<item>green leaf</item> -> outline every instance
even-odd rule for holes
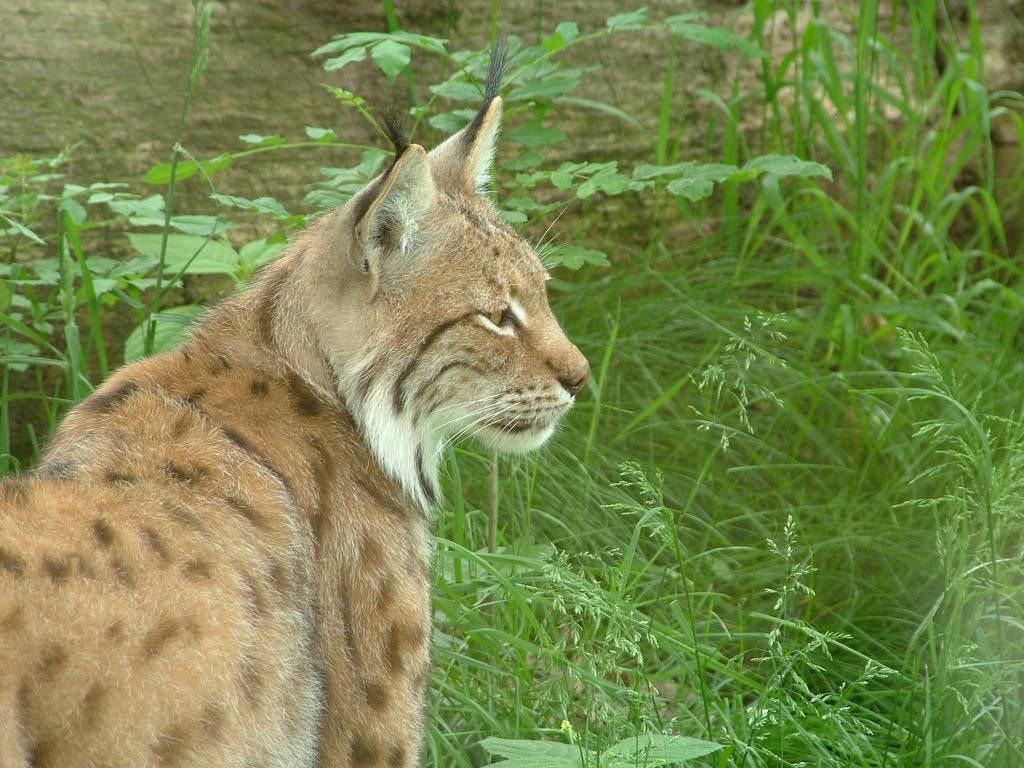
[[[561,190],[565,190],[571,187],[573,181],[573,177],[571,173],[564,171],[553,171],[550,176],[549,179],[553,186]]]
[[[39,245],[45,245],[45,242],[33,231],[19,222],[0,213],[0,219],[6,222],[11,228]]]
[[[620,741],[610,747],[602,756],[602,764],[612,758],[639,768],[653,768],[660,765],[680,763],[712,753],[723,748],[723,745],[689,737],[666,735],[643,734]]]
[[[506,133],[506,138],[531,148],[538,148],[564,142],[568,137],[560,128],[543,126],[536,123],[530,123],[514,128]]]
[[[203,311],[203,307],[196,305],[183,305],[155,313],[152,317],[156,326],[153,353],[160,353],[175,345],[187,335],[190,325]],[[125,362],[131,362],[143,358],[145,322],[134,329],[127,339],[125,345]]]
[[[470,123],[477,111],[473,109],[457,109],[430,117],[428,121],[431,126],[449,135],[456,133]]]
[[[364,32],[358,32],[338,35],[331,41],[320,47],[311,54],[312,57],[338,53],[357,47],[364,49],[383,40],[394,41],[434,53],[443,54],[447,51],[447,39],[412,33],[402,30],[398,30],[390,33]]]
[[[528,80],[522,85],[511,89],[508,93],[508,101],[525,101],[539,99],[546,99],[555,100],[563,97],[577,88],[583,71],[577,70],[565,70],[559,75],[533,78]],[[475,98],[479,98],[479,92],[474,89]]]
[[[665,21],[669,27],[678,37],[709,45],[716,48],[737,52],[749,56],[762,58],[767,55],[763,50],[750,41],[723,28],[717,27],[711,27],[686,21],[672,21],[682,17],[671,17]],[[688,13],[685,18],[691,17]]]
[[[467,101],[478,102],[482,94],[481,88],[477,85],[464,79],[464,74],[460,71],[447,80],[439,84],[431,85],[430,89],[433,94],[457,101]]]
[[[647,8],[641,8],[634,11],[612,16],[607,19],[606,24],[609,31],[621,31],[642,29],[647,16]]]
[[[519,211],[499,210],[499,216],[507,223],[513,225],[526,223],[528,220],[528,216],[524,213]]]
[[[341,69],[351,63],[362,61],[366,58],[366,47],[361,47],[357,48],[352,48],[348,50],[341,56],[329,59],[324,64],[325,71],[336,71]]]
[[[10,339],[0,336],[0,365],[13,371],[22,373],[28,369],[29,365],[37,364],[38,360],[42,359],[42,350],[31,342]]]
[[[643,128],[643,124],[634,117],[621,109],[602,101],[575,96],[564,96],[558,99],[559,104],[566,104],[602,112],[613,116],[637,128]]]
[[[184,233],[205,237],[220,234],[230,229],[230,222],[211,216],[203,215],[181,215],[172,217],[169,222],[170,227]],[[163,227],[165,217],[161,214],[157,216],[143,215],[137,215],[129,217],[129,222],[135,227]]]
[[[779,176],[820,177],[832,180],[832,172],[828,167],[816,162],[804,160],[792,155],[784,155],[770,154],[753,158],[743,166],[742,172],[767,173]]]
[[[78,201],[71,199],[64,199],[59,206],[59,210],[67,211],[76,225],[84,222],[87,217],[87,213],[85,209]]]
[[[669,193],[682,196],[695,202],[707,197],[712,193],[714,185],[736,176],[740,172],[735,165],[716,163],[700,164],[689,161],[668,166],[642,165],[634,169],[633,178],[638,181],[647,181],[666,176],[677,176],[667,186]]]
[[[710,196],[713,191],[714,186],[713,182],[706,178],[682,178],[676,179],[669,183],[667,189],[672,194],[681,196],[686,198],[693,202],[697,202]]]
[[[306,126],[305,129],[306,135],[312,140],[326,143],[332,141],[336,138],[336,134],[332,129],[328,129]]]
[[[279,201],[274,198],[267,196],[260,197],[253,200],[237,196],[214,193],[209,197],[225,205],[241,209],[270,214],[278,218],[288,218],[292,216]]]
[[[382,33],[364,32],[358,32],[334,36],[336,37],[332,40],[314,51],[310,56],[315,57],[322,55],[339,53],[354,47],[358,47],[365,48],[383,37]]]
[[[372,57],[374,62],[381,70],[389,80],[393,80],[410,62],[411,51],[407,46],[390,40],[384,40],[372,47]]]
[[[601,251],[589,249],[577,246],[555,246],[542,255],[543,261],[551,267],[562,266],[575,271],[579,269],[586,264],[590,264],[600,267],[607,267],[611,265],[606,253]]]
[[[540,757],[557,758],[569,762],[565,764],[578,765],[580,754],[579,748],[571,744],[538,740],[508,739],[493,737],[487,737],[479,743],[489,754],[511,759],[522,758],[536,758]]]
[[[216,171],[231,165],[232,158],[230,154],[224,153],[211,160],[196,162],[190,160],[186,161],[180,161],[175,169],[175,179],[179,181],[189,178],[197,173],[200,168],[209,176]],[[161,185],[169,183],[171,176],[171,163],[161,163],[150,167],[143,179],[146,184]]]
[[[351,91],[333,86],[328,84],[323,84],[323,87],[345,106],[362,107],[365,103],[365,99],[356,95]]]
[[[502,167],[509,170],[525,170],[531,168],[535,168],[543,162],[543,158],[539,153],[528,151],[520,154],[510,159],[504,160],[500,163]]]
[[[486,768],[580,768],[581,764],[578,758],[574,760],[566,758],[541,755],[534,755],[536,756],[514,758],[497,762],[490,765]]]
[[[238,137],[244,143],[255,146],[272,146],[279,145],[284,143],[284,138],[278,135],[243,134]]]
[[[168,234],[164,272],[165,276],[173,275],[185,270],[183,274],[196,275],[210,275],[219,274],[236,278],[240,259],[238,254],[232,247],[221,241],[192,235],[178,234]],[[135,250],[144,257],[159,258],[162,234],[158,233],[151,234],[129,233],[128,237]]]
[[[108,207],[116,213],[126,217],[137,216],[145,216],[162,217],[164,213],[164,199],[160,194],[155,194],[143,199],[139,199],[134,196],[115,200],[108,203]]]
[[[735,165],[715,163],[701,164],[691,161],[686,161],[681,163],[665,166],[650,165],[646,164],[638,166],[634,169],[633,178],[639,180],[647,180],[665,176],[671,176],[705,178],[717,183],[724,181],[737,173],[739,169]]]
[[[544,48],[550,52],[556,52],[564,48],[570,43],[578,38],[579,34],[579,28],[577,23],[569,21],[565,21],[557,25],[554,34],[542,41]]]
[[[288,245],[282,242],[276,243],[269,243],[264,239],[258,239],[248,243],[240,249],[239,254],[242,263],[251,270],[271,261]]]

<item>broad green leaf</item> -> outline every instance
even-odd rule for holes
[[[158,193],[144,199],[139,199],[132,197],[114,200],[108,203],[108,207],[116,213],[128,217],[139,215],[144,216],[162,217],[164,213],[164,199]]]
[[[574,271],[579,269],[585,264],[590,264],[601,267],[611,266],[609,260],[604,252],[585,248],[578,246],[556,246],[543,255],[543,259],[549,266],[564,266]]]
[[[312,57],[338,53],[357,47],[365,48],[384,40],[392,41],[423,49],[435,53],[441,54],[445,53],[448,43],[447,39],[412,33],[402,30],[398,30],[390,33],[364,32],[358,32],[338,35],[331,41],[320,47],[311,54]]]
[[[238,137],[244,143],[255,146],[276,146],[284,143],[284,138],[278,135],[243,134]]]
[[[540,77],[529,79],[522,85],[509,90],[507,95],[508,101],[524,101],[538,99],[545,99],[556,100],[568,94],[578,87],[582,73],[580,70],[566,70],[562,74],[548,77]],[[480,93],[474,89],[477,99]]]
[[[479,102],[483,91],[477,84],[467,81],[461,71],[442,83],[430,86],[431,93],[457,101],[466,101]]]
[[[575,96],[563,96],[557,100],[561,104],[568,104],[598,111],[611,115],[637,128],[643,128],[643,124],[633,116],[622,110],[607,103],[602,101]]]
[[[560,128],[540,125],[536,123],[529,123],[524,125],[520,125],[506,133],[506,138],[531,148],[538,148],[566,141],[568,137]]]
[[[220,234],[230,229],[230,223],[224,220],[210,216],[202,215],[183,215],[172,217],[169,222],[170,227],[186,234],[198,235],[204,237]],[[157,216],[143,215],[134,215],[129,217],[129,222],[135,227],[163,227],[165,217],[161,214]]]
[[[224,153],[213,159],[197,163],[191,160],[179,161],[175,170],[175,179],[179,181],[189,178],[197,173],[200,168],[209,176],[216,171],[231,165],[232,158],[230,154]],[[169,183],[171,176],[171,163],[161,163],[150,167],[143,179],[146,184],[161,185]]]
[[[511,170],[524,170],[536,167],[543,162],[543,158],[539,153],[528,151],[519,154],[513,158],[502,161],[502,167]]]
[[[528,216],[524,213],[519,211],[499,210],[499,216],[507,223],[513,225],[526,223],[528,220]]]
[[[30,365],[36,364],[40,359],[42,350],[31,342],[10,339],[0,335],[0,367],[8,368],[13,371],[22,372],[26,371]]]
[[[357,32],[338,35],[332,40],[314,51],[310,56],[315,57],[322,55],[338,53],[356,47],[364,48],[382,38],[382,33],[364,32]]]
[[[723,748],[723,745],[689,737],[666,735],[643,734],[617,742],[602,754],[602,764],[611,759],[617,759],[619,765],[635,766],[639,768],[652,768],[663,765],[680,763],[712,753]]]
[[[668,185],[667,189],[672,194],[680,195],[695,202],[705,198],[711,194],[716,183],[720,183],[735,176],[740,171],[733,165],[716,163],[700,164],[689,161],[668,166],[642,165],[634,169],[633,178],[639,181],[645,181],[660,177],[677,176]]]
[[[75,224],[81,224],[86,220],[87,216],[86,210],[78,201],[71,199],[65,199],[59,204],[59,209],[68,212]]]
[[[192,235],[172,234],[168,236],[164,273],[167,278],[185,269],[184,274],[195,275],[206,275],[219,274],[236,278],[239,264],[239,255],[232,247],[221,241]],[[132,245],[141,255],[152,258],[159,258],[162,234],[151,234],[129,233],[128,237]]]
[[[431,126],[449,135],[457,132],[469,124],[475,115],[477,110],[471,109],[458,109],[430,117],[428,121]]]
[[[9,227],[36,243],[40,245],[45,245],[45,242],[33,231],[19,222],[1,213],[0,218],[9,225]]]
[[[565,21],[557,25],[554,34],[542,41],[544,48],[550,52],[556,52],[564,48],[568,44],[578,38],[579,34],[579,28],[577,22]]]
[[[272,260],[286,247],[286,243],[269,243],[264,239],[260,239],[249,242],[239,250],[239,255],[242,263],[249,269],[255,269]]]
[[[365,100],[352,92],[345,89],[336,87],[329,84],[323,84],[324,88],[335,97],[338,101],[347,106],[359,107],[365,105]]]
[[[715,182],[720,182],[729,178],[740,170],[736,166],[729,164],[710,163],[702,164],[691,161],[687,161],[667,166],[661,166],[645,164],[638,166],[634,169],[633,178],[639,180],[647,180],[665,176],[690,177],[706,178]]]
[[[748,40],[720,27],[710,27],[705,25],[681,21],[674,22],[671,17],[666,22],[671,30],[680,38],[702,43],[721,49],[733,51],[750,56],[763,58],[767,55],[762,49]]]
[[[381,70],[389,80],[393,80],[410,62],[410,49],[405,45],[389,40],[384,40],[372,47],[372,57],[374,62]]]
[[[588,198],[597,192],[601,192],[608,195],[617,195],[629,190],[642,189],[644,185],[618,172],[616,162],[597,164],[597,169],[587,169],[587,173],[593,171],[591,177],[579,185],[576,190],[577,197],[584,199]]]
[[[564,190],[570,188],[573,182],[573,176],[571,173],[564,171],[556,171],[551,173],[549,179],[553,186],[559,189]]]
[[[214,193],[210,197],[220,203],[236,208],[270,214],[280,218],[287,218],[292,216],[277,199],[267,196],[260,197],[253,200],[237,196]]]
[[[783,155],[771,154],[753,158],[743,166],[742,172],[769,173],[779,176],[822,177],[832,180],[832,172],[828,167],[816,162],[804,160],[792,155]]]
[[[608,18],[606,22],[607,28],[611,31],[616,31],[635,30],[642,29],[647,17],[647,8],[641,8],[634,11],[615,15]]]
[[[538,740],[509,739],[493,737],[488,737],[480,742],[480,746],[490,754],[510,759],[519,758],[533,758],[540,757],[559,758],[563,760],[574,761],[571,763],[578,766],[580,754],[579,749],[576,745]]]
[[[203,312],[203,307],[196,305],[184,305],[157,312],[152,316],[156,326],[153,354],[162,352],[170,348],[186,337],[190,326]],[[131,362],[143,358],[145,322],[135,328],[126,340],[125,347],[125,362]]]
[[[305,126],[305,131],[308,137],[315,141],[328,142],[333,141],[336,137],[336,133],[331,129],[327,129],[309,126]]]
[[[365,60],[366,56],[366,47],[350,48],[339,57],[328,59],[324,64],[325,71],[336,71],[341,69],[351,63]]]
[[[488,768],[581,768],[581,764],[578,758],[574,760],[564,757],[558,757],[542,755],[535,755],[528,757],[518,757],[489,764]]]
[[[581,764],[578,758],[574,760],[568,758],[539,755],[535,755],[528,757],[518,757],[493,763],[487,768],[580,768]]]
[[[675,195],[679,195],[688,199],[693,202],[697,202],[710,196],[713,191],[714,186],[713,182],[706,178],[684,178],[676,179],[669,183],[667,188],[670,193]]]

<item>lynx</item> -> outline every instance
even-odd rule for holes
[[[504,224],[482,191],[490,171],[502,107],[498,91],[504,57],[500,50],[492,57],[484,105],[470,124],[429,153],[390,129],[396,155],[391,166],[345,205],[316,220],[244,291],[212,309],[183,346],[121,369],[66,416],[34,473],[0,483],[0,765],[4,768],[92,766],[346,767],[417,765],[429,673],[431,514],[438,498],[438,466],[445,440],[468,431],[500,451],[526,451],[544,443],[588,377],[588,362],[564,335],[545,298],[546,271],[531,246]]]

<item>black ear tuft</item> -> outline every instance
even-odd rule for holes
[[[380,114],[380,122],[382,129],[394,147],[395,157],[396,162],[408,147],[408,142],[404,133],[403,120],[402,114],[396,108],[391,108]]]
[[[508,62],[508,53],[506,36],[503,32],[498,38],[491,53],[488,68],[485,95],[485,101],[489,102],[499,95],[502,80],[506,71]]]
[[[503,32],[496,42],[490,56],[485,89],[485,102],[463,133],[463,141],[468,145],[472,145],[475,141],[480,128],[494,99],[498,96],[508,62],[506,40]]]

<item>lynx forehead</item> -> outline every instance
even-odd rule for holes
[[[497,93],[504,57],[500,47],[492,58],[485,105],[470,125],[431,152],[405,142],[392,124],[395,163],[348,204],[313,223],[249,289],[210,312],[184,347],[122,369],[66,417],[34,474],[0,483],[0,766],[318,766],[406,768],[417,764],[429,667],[430,597],[430,510],[437,500],[437,465],[445,441],[469,434],[500,450],[525,451],[545,441],[588,377],[587,362],[562,332],[545,299],[545,270],[530,246],[504,224],[482,192],[490,170],[502,105]]]

